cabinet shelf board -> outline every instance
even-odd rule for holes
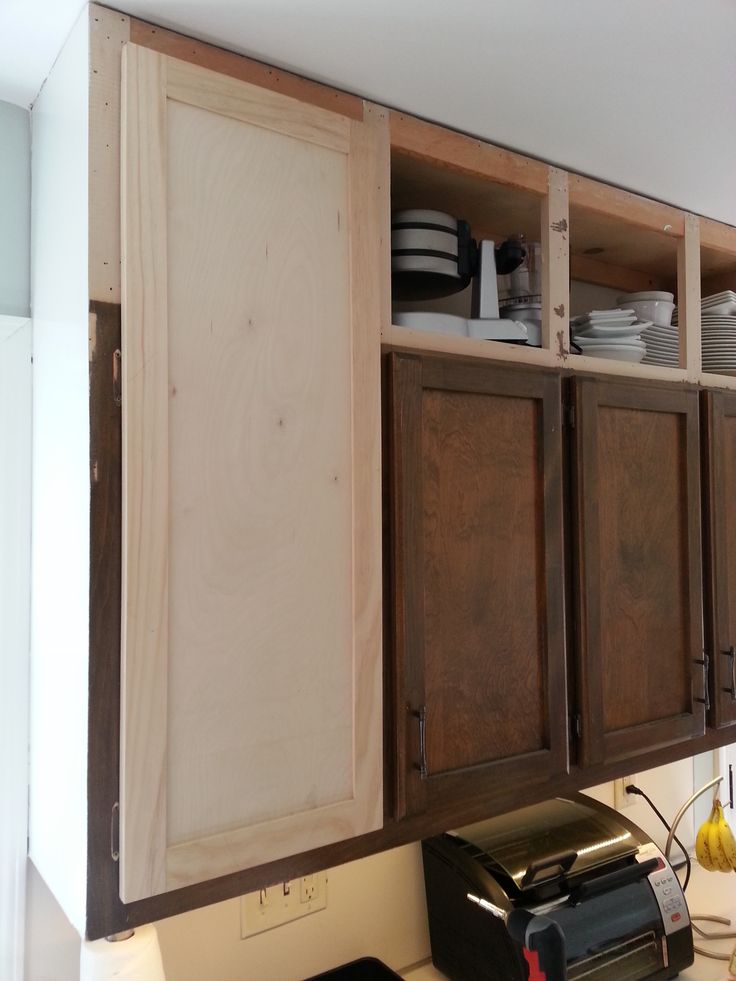
[[[477,357],[500,361],[507,361],[551,367],[558,363],[556,355],[548,350],[505,343],[411,329],[395,325],[391,325],[382,332],[382,344],[393,349],[417,350],[463,356]]]
[[[644,228],[661,233],[665,232],[675,238],[683,237],[685,224],[685,213],[671,206],[589,178],[574,174],[569,174],[569,191],[571,208],[579,208],[606,218],[611,218],[637,228]]]
[[[697,377],[683,369],[656,365],[647,365],[582,355],[571,355],[564,363],[564,367],[573,371],[600,374],[608,374],[636,379],[647,379],[674,382],[691,383],[697,381]]]

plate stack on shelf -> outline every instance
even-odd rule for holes
[[[579,347],[584,355],[588,356],[636,363],[641,362],[647,352],[645,344],[641,338],[642,331],[652,324],[638,322],[633,309],[612,309],[610,310],[595,310],[572,319],[571,324],[573,335],[573,343]]]
[[[642,360],[642,364],[679,367],[679,339],[677,326],[672,326],[672,318],[674,307],[674,296],[671,292],[657,291],[640,292],[624,294],[618,298],[618,302],[633,309],[642,322],[648,321],[646,326],[642,323],[642,339],[646,346],[646,354]]]
[[[646,354],[642,362],[643,364],[667,366],[668,367],[679,367],[679,337],[677,325],[663,326],[652,324],[642,331],[642,338],[646,346]]]
[[[701,299],[701,324],[702,366],[704,371],[732,376],[736,375],[736,292],[728,290]]]

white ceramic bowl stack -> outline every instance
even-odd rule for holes
[[[612,309],[610,310],[594,310],[575,318],[571,322],[574,343],[580,347],[584,355],[594,357],[638,363],[643,359],[646,353],[646,347],[641,338],[642,330],[651,325],[638,322],[634,309]]]
[[[649,322],[646,326],[642,325],[641,337],[646,346],[646,353],[642,360],[643,364],[677,367],[679,363],[679,339],[677,326],[672,326],[672,319],[675,308],[674,296],[671,292],[659,291],[647,291],[624,294],[618,298],[618,303],[633,308],[640,320]]]
[[[720,293],[711,295],[701,300],[701,325],[702,365],[704,371],[733,376],[736,375],[736,292],[728,290]]]

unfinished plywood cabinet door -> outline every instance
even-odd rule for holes
[[[129,902],[368,832],[382,823],[380,622],[380,282],[381,172],[387,153],[385,118],[368,106],[360,122],[129,44],[123,67],[123,352],[124,481],[123,658],[121,794],[121,897]]]

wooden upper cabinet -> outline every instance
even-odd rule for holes
[[[121,897],[128,902],[305,851],[378,828],[382,823],[380,348],[382,251],[388,153],[385,117],[368,106],[361,122],[130,44],[124,52],[122,190],[123,252],[123,589],[121,781]]]
[[[575,464],[573,468],[577,581],[576,608],[578,667],[578,697],[582,723],[580,761],[584,766],[610,762],[703,734],[705,721],[702,623],[698,392],[692,388],[629,384],[588,378],[572,381],[575,415]]]
[[[736,723],[736,394],[721,392],[704,392],[700,394],[703,413],[703,439],[704,515],[705,592],[706,602],[705,612],[706,650],[711,662],[711,722],[718,728]]]
[[[512,806],[518,784],[564,774],[567,767],[567,724],[563,627],[562,448],[559,376],[539,370],[509,369],[486,363],[394,354],[389,357],[390,465],[395,635],[393,647],[396,778],[396,811],[399,816],[485,796]]]

